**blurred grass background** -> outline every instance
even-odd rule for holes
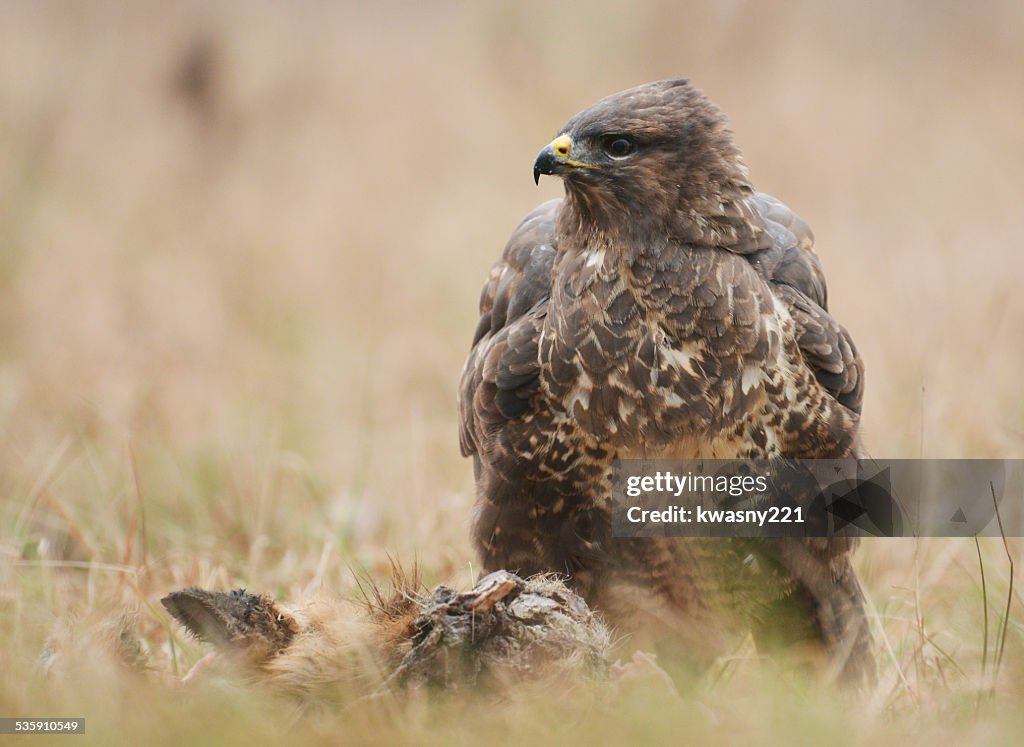
[[[174,587],[243,585],[297,600],[317,589],[352,591],[351,567],[381,575],[388,553],[421,563],[428,582],[467,583],[474,575],[467,532],[472,496],[471,466],[458,455],[454,389],[474,325],[479,288],[513,226],[534,205],[561,192],[555,179],[532,186],[531,160],[567,118],[605,94],[649,80],[688,75],[728,113],[757,187],[785,200],[813,226],[829,280],[831,309],[853,334],[868,365],[865,442],[876,457],[1024,457],[1024,299],[1019,292],[1024,228],[1024,6],[1017,2],[794,2],[472,3],[66,2],[0,2],[0,672],[1,715],[87,715],[92,734],[127,739],[261,741],[271,720],[251,694],[229,693],[191,704],[194,719],[183,723],[178,704],[108,673],[93,687],[47,685],[31,678],[36,657],[58,618],[88,621],[128,604],[141,604],[143,637],[161,667],[188,666],[204,649],[181,639],[155,601]],[[689,734],[697,741],[908,741],[1012,741],[1024,686],[1020,603],[1000,541],[981,543],[984,587],[973,541],[867,542],[857,558],[880,625],[883,688],[863,713],[820,695],[782,693],[757,674],[722,679],[695,703],[652,711],[649,698],[597,713],[577,707],[574,726],[609,741]],[[310,741],[472,741],[501,724],[507,737],[567,739],[559,712],[533,702],[496,714],[492,706],[409,707],[382,727],[365,714],[298,731]],[[994,680],[995,648],[1009,593],[1006,655]]]

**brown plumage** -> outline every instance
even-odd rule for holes
[[[724,115],[685,79],[652,83],[612,95],[573,117],[535,162],[535,174],[561,175],[566,197],[539,206],[517,227],[483,290],[478,324],[460,384],[461,446],[473,459],[478,486],[473,535],[485,570],[560,571],[613,624],[635,632],[630,641],[673,641],[698,666],[728,649],[733,634],[752,627],[759,645],[812,643],[845,681],[869,683],[875,675],[861,592],[850,563],[852,540],[751,540],[613,539],[610,526],[610,473],[614,458],[844,457],[857,455],[864,368],[848,333],[828,312],[825,281],[808,226],[778,199],[753,191]]]

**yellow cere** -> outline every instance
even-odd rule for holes
[[[573,167],[600,170],[605,170],[605,167],[580,161],[574,160],[568,157],[572,147],[572,141],[569,135],[563,134],[553,140],[549,145],[555,155],[561,159],[567,165]]]

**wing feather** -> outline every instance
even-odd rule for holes
[[[773,241],[773,246],[747,256],[759,274],[771,283],[778,298],[783,301],[797,325],[798,344],[806,362],[821,385],[844,406],[855,413],[860,413],[862,408],[864,367],[850,334],[828,311],[826,282],[820,261],[813,249],[814,236],[806,223],[782,202],[768,194],[756,193],[751,199]]]
[[[459,399],[460,445],[464,456],[480,453],[489,434],[503,423],[526,413],[539,385],[538,341],[551,289],[551,275],[554,258],[554,222],[562,200],[556,199],[543,204],[526,216],[513,233],[501,256],[492,269],[480,299],[480,318],[474,335],[472,348],[462,373]]]

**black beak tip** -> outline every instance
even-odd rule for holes
[[[535,184],[539,184],[539,179],[540,175],[553,175],[560,172],[562,164],[560,160],[549,145],[542,149],[538,155],[534,163],[533,170]]]

